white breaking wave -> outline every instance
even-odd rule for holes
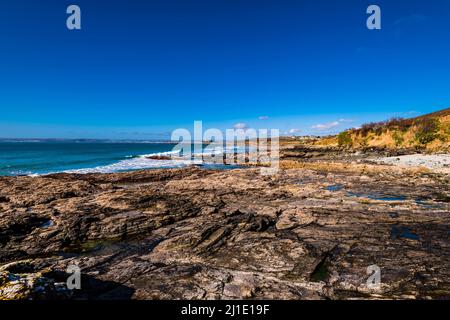
[[[124,171],[137,170],[141,169],[162,168],[182,167],[187,166],[193,164],[193,161],[189,160],[155,160],[140,156],[140,157],[129,159],[119,161],[119,162],[108,165],[101,166],[90,168],[76,169],[63,171],[66,173],[79,173],[83,174],[88,173],[108,173]]]
[[[87,168],[73,169],[58,172],[83,174],[92,173],[110,173],[146,169],[169,168],[179,168],[195,164],[194,159],[180,157],[180,150],[175,151],[171,151],[148,154],[136,156],[130,155],[125,157],[124,159],[112,164]],[[221,147],[207,148],[209,147],[203,149],[201,155],[206,156],[217,155],[236,152],[240,153],[245,151],[245,149],[233,147]],[[149,159],[149,157],[154,157],[165,156],[176,157],[173,159],[169,160]],[[30,173],[29,176],[38,176],[42,174]],[[197,156],[201,153],[193,153],[192,156]],[[57,172],[49,172],[48,174],[59,173]]]
[[[163,152],[148,154],[137,156],[140,157],[144,157],[161,156],[178,156],[180,152],[178,151],[165,151],[167,152]]]

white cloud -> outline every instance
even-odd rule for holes
[[[259,116],[258,119],[261,120],[266,120],[270,118],[267,116]]]
[[[327,130],[336,127],[340,125],[340,122],[338,121],[332,121],[334,122],[330,122],[321,124],[317,124],[312,126],[313,129],[322,130]]]
[[[341,119],[334,121],[326,123],[313,125],[312,128],[314,129],[323,131],[324,130],[328,130],[336,127],[342,124],[343,123],[347,123],[354,122],[352,121],[354,120],[341,118]]]
[[[236,123],[234,126],[235,129],[247,129],[248,127],[246,123]]]
[[[292,128],[288,130],[281,131],[281,135],[286,136],[291,135],[295,135],[301,132],[301,129],[297,128]]]

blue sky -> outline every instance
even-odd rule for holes
[[[168,137],[171,130],[181,127],[191,128],[194,120],[202,120],[205,127],[229,128],[235,126],[278,128],[284,133],[307,134],[329,134],[370,121],[396,116],[411,117],[450,106],[450,0],[416,1],[310,0],[306,1],[264,0],[111,0],[107,1],[5,0],[0,3],[0,137],[28,137],[157,139]],[[70,31],[66,28],[66,7],[71,4],[80,5],[82,13],[82,30]],[[371,4],[380,5],[382,12],[382,30],[367,30],[366,25],[366,8]]]

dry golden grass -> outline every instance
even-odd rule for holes
[[[411,124],[401,126],[400,124],[389,125],[389,121],[384,124],[380,124],[381,128],[377,129],[371,129],[363,132],[361,129],[352,129],[347,131],[352,143],[343,146],[349,148],[356,148],[356,149],[369,147],[393,149],[404,148],[418,148],[431,153],[435,153],[442,152],[446,153],[450,152],[450,107],[443,110],[430,114],[414,118],[402,120],[402,121],[411,122]],[[416,135],[424,136],[421,132],[424,119],[437,119],[439,128],[432,141],[425,142]],[[338,142],[337,135],[333,137],[325,137],[309,143],[309,145],[322,146],[338,146]]]

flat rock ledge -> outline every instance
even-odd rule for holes
[[[388,166],[372,165],[378,170],[327,170],[310,168],[286,169],[273,176],[261,176],[258,168],[251,168],[219,171],[196,168],[153,170],[111,174],[59,174],[37,177],[0,177],[0,299],[450,299],[450,239],[449,175],[401,170],[390,170]],[[67,267],[76,264],[81,270],[81,290],[69,290],[66,285]],[[368,284],[368,267],[374,265],[381,269],[381,284],[375,288]]]

